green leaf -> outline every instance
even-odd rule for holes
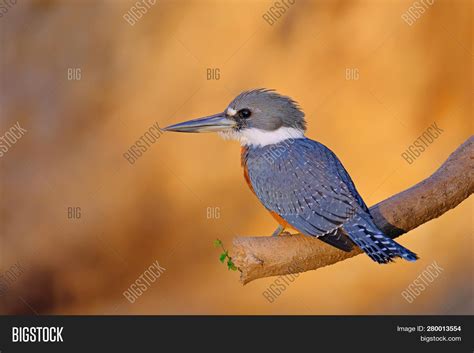
[[[217,239],[215,240],[214,241],[214,246],[217,247],[222,246],[222,244],[221,240]]]
[[[237,270],[237,268],[233,262],[229,259],[227,263],[228,270],[232,270],[235,271]]]
[[[227,256],[227,254],[228,253],[224,252],[220,255],[219,259],[221,263],[225,263],[224,262]]]

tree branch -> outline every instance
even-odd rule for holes
[[[408,189],[381,202],[369,209],[378,227],[391,237],[395,238],[441,215],[456,206],[473,193],[474,185],[472,175],[474,152],[474,137],[471,136],[468,140],[458,147],[435,173],[428,178]],[[295,235],[284,235],[277,237],[238,237],[233,239],[232,259],[241,272],[240,280],[244,284],[259,278],[308,271],[336,263],[361,253],[360,249],[356,247],[350,252],[344,252],[311,237],[299,234]]]

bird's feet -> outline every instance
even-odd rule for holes
[[[280,225],[279,225],[277,229],[273,232],[272,237],[274,237],[278,236],[284,231],[284,227]]]
[[[279,225],[277,229],[273,232],[272,237],[274,237],[282,235],[292,235],[288,232],[284,230],[286,229],[281,225]]]

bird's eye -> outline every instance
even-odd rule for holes
[[[251,111],[249,109],[245,108],[239,111],[239,115],[243,118],[249,118],[251,115]]]

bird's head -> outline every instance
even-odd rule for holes
[[[225,138],[235,139],[240,141],[242,145],[263,146],[280,142],[287,139],[296,138],[302,138],[306,129],[306,123],[304,119],[304,114],[300,109],[297,103],[290,98],[279,94],[272,90],[264,89],[257,89],[241,93],[235,98],[222,113],[217,114],[172,125],[162,129],[168,131],[195,133],[200,132],[217,132]]]

